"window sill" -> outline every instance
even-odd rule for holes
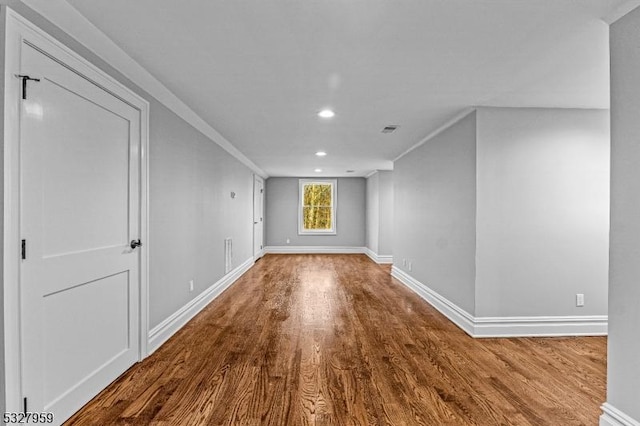
[[[301,236],[316,235],[314,236],[323,235],[337,235],[337,232],[335,231],[328,231],[326,232],[318,231],[300,232],[299,230],[298,235]]]

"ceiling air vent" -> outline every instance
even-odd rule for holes
[[[400,126],[396,125],[389,125],[387,126],[386,126],[382,129],[381,133],[385,133],[386,134],[394,132]]]

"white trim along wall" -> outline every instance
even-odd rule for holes
[[[378,264],[389,264],[393,263],[393,256],[380,256],[375,253],[366,247],[329,246],[267,246],[265,249],[265,254],[365,254],[373,261]]]
[[[579,316],[551,316],[509,317],[475,317],[457,305],[400,269],[393,265],[391,275],[425,300],[472,337],[477,338],[504,337],[540,337],[563,336],[606,336],[608,319],[607,315]]]
[[[601,407],[603,414],[601,415],[599,425],[602,426],[640,426],[640,422],[636,421],[625,413],[608,403],[604,403]]]
[[[380,255],[376,253],[370,249],[366,247],[365,248],[365,254],[375,262],[379,264],[393,264],[393,256],[391,255]]]

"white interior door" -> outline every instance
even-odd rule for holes
[[[28,398],[28,411],[52,411],[58,423],[62,422],[139,359],[139,249],[130,248],[130,242],[140,237],[140,111],[84,78],[66,66],[24,43],[21,59],[21,73],[41,80],[27,82],[27,97],[22,101],[20,124],[20,229],[25,249],[20,271],[21,317],[21,372],[23,397]]]
[[[262,255],[264,234],[263,229],[264,224],[263,217],[263,207],[264,195],[263,180],[256,176],[254,178],[254,211],[253,215],[254,227],[254,257],[256,259]]]

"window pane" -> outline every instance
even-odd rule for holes
[[[303,206],[307,206],[310,205],[313,197],[313,185],[309,184],[305,184],[303,188],[304,188],[304,195]]]
[[[313,184],[305,184],[303,188],[303,206],[320,206],[331,207],[331,184],[319,184],[315,183]]]
[[[332,229],[331,207],[305,207],[303,209],[303,225],[305,230],[328,230]]]

